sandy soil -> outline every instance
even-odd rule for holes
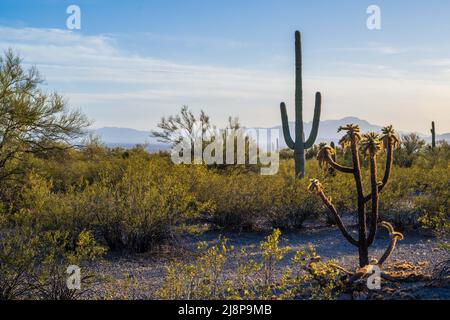
[[[189,259],[198,241],[205,241],[211,244],[215,242],[220,234],[216,232],[209,232],[198,237],[188,236],[180,240],[178,244],[167,248],[163,248],[159,251],[143,255],[127,255],[109,254],[105,261],[92,267],[95,272],[113,280],[111,284],[101,284],[96,286],[93,292],[89,296],[94,298],[145,299],[154,299],[154,293],[161,285],[164,274],[164,268],[170,260],[176,258]],[[283,234],[282,239],[283,243],[292,247],[292,252],[287,258],[303,246],[310,243],[315,246],[318,254],[324,259],[334,259],[342,266],[353,269],[358,265],[357,249],[346,241],[335,227],[328,227],[309,225],[300,231]],[[424,263],[423,271],[431,273],[438,262],[450,259],[448,251],[442,250],[437,239],[416,231],[405,233],[405,240],[399,242],[397,248],[390,260],[390,264],[406,260],[414,264]],[[393,293],[389,297],[393,299],[411,298],[420,299],[450,299],[450,288],[429,288],[426,283],[414,283],[395,287]],[[267,234],[245,233],[241,234],[231,233],[222,233],[235,248],[246,248],[257,252],[259,244]],[[371,248],[370,255],[377,258],[381,256],[388,243],[388,234],[384,230],[379,232],[377,239]],[[356,234],[357,230],[351,230]]]

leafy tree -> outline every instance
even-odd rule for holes
[[[184,142],[190,144],[191,155],[191,159],[195,159],[195,146],[201,145],[202,154],[206,147],[216,139],[221,139],[223,146],[221,151],[223,156],[222,163],[218,163],[210,164],[209,167],[219,169],[236,168],[236,165],[231,166],[226,164],[227,156],[227,144],[234,145],[233,158],[233,163],[236,164],[238,159],[238,140],[244,142],[245,150],[244,154],[246,165],[237,167],[255,170],[259,168],[257,165],[249,165],[256,162],[255,155],[251,156],[249,151],[251,147],[258,152],[258,148],[253,138],[246,135],[245,130],[237,117],[229,117],[228,122],[225,128],[221,130],[211,123],[210,117],[202,110],[198,118],[189,110],[188,106],[183,106],[179,115],[172,115],[167,118],[163,117],[158,125],[159,130],[152,131],[152,135],[160,141],[174,145]]]
[[[22,66],[22,59],[9,49],[0,60],[0,181],[5,179],[21,172],[20,165],[26,154],[33,154],[70,146],[74,139],[83,134],[83,130],[89,123],[84,115],[79,111],[68,110],[65,99],[56,93],[46,93],[38,87],[43,82],[36,68],[32,67],[27,70]]]
[[[416,133],[411,133],[402,137],[401,147],[398,151],[394,157],[394,163],[402,167],[411,167],[413,163],[424,149],[426,142],[420,138]]]
[[[421,150],[422,150],[426,143],[423,139],[422,139],[415,133],[411,133],[403,137],[402,146],[405,148],[407,155],[411,156],[412,155],[417,153]]]
[[[152,135],[157,138],[161,142],[172,144],[176,144],[180,142],[185,138],[189,139],[193,150],[193,146],[197,139],[204,138],[207,133],[212,129],[209,116],[202,110],[199,115],[198,120],[185,104],[181,109],[181,110],[179,115],[172,115],[167,118],[163,117],[157,127],[161,130],[156,130],[152,131]]]

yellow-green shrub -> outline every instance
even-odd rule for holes
[[[105,253],[106,249],[98,245],[90,232],[82,231],[78,235],[74,246],[71,242],[69,232],[62,230],[49,231],[41,229],[41,226],[36,224],[31,212],[23,210],[14,214],[7,215],[3,212],[0,216],[0,272],[0,300],[7,299],[75,299],[80,297],[89,289],[89,285],[92,275],[86,272],[82,273],[80,290],[68,288],[66,282],[68,276],[66,272],[68,266],[72,265],[83,266],[85,262],[90,262],[98,259]]]
[[[243,249],[236,251],[232,246],[228,246],[222,238],[218,244],[208,248],[204,243],[200,243],[198,255],[193,262],[173,261],[166,267],[166,273],[162,287],[157,291],[157,297],[164,299],[241,299],[245,300],[260,299],[292,299],[296,298],[311,299],[333,299],[338,295],[342,285],[339,280],[339,271],[334,267],[333,262],[321,262],[311,245],[295,253],[294,257],[283,266],[282,262],[291,248],[280,245],[280,230],[274,230],[272,234],[259,244],[260,252],[254,252]]]

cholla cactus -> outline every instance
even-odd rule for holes
[[[346,131],[347,133],[340,139],[339,143],[344,150],[346,150],[350,147],[352,146],[352,141],[356,144],[358,144],[362,138],[360,131],[360,129],[358,125],[350,124],[344,126],[340,126],[338,129],[338,133],[342,131]]]
[[[334,160],[335,153],[335,149],[330,146],[329,146],[324,143],[320,143],[319,146],[319,151],[317,155],[317,159],[319,163],[320,168],[324,169],[328,169],[330,167],[327,158],[331,158]]]
[[[317,179],[312,179],[311,178],[310,183],[307,189],[310,193],[316,192],[318,194],[322,193],[323,187],[319,180]]]
[[[334,151],[334,155],[333,153],[332,158],[335,162],[336,160],[336,151],[337,153],[336,147],[334,142],[332,141],[330,144],[330,145],[333,149]]]
[[[382,136],[381,138],[385,149],[388,149],[389,146],[393,146],[391,147],[396,148],[401,145],[400,144],[400,140],[394,129],[392,125],[390,125],[383,128],[382,129]]]
[[[381,140],[379,135],[373,132],[370,133],[362,135],[364,136],[362,137],[360,150],[366,155],[366,157],[369,159],[376,156],[382,149],[383,144]]]
[[[317,92],[315,98],[315,106],[312,129],[309,138],[305,141],[303,123],[303,101],[302,78],[302,64],[301,41],[301,36],[299,31],[295,31],[296,72],[295,103],[295,110],[296,114],[295,119],[295,142],[292,138],[290,132],[285,102],[280,103],[280,107],[284,139],[288,147],[294,150],[295,168],[296,177],[303,178],[305,173],[305,150],[310,148],[313,146],[318,133],[321,109],[321,96],[320,92]]]
[[[361,268],[369,265],[368,248],[372,245],[377,231],[379,194],[387,183],[390,175],[393,161],[393,151],[399,144],[399,140],[392,126],[388,126],[382,129],[382,136],[375,133],[361,134],[359,126],[351,124],[339,128],[338,131],[346,131],[345,135],[339,142],[343,148],[351,150],[353,166],[349,167],[340,165],[333,159],[334,149],[326,144],[322,144],[317,156],[319,164],[322,168],[330,167],[340,172],[353,174],[355,182],[358,198],[358,239],[353,238],[344,225],[335,207],[332,203],[330,198],[325,195],[324,188],[320,182],[316,179],[312,180],[308,190],[310,192],[316,192],[331,212],[341,232],[350,243],[358,247],[359,253],[359,263]],[[366,155],[370,168],[370,176],[371,194],[365,195],[363,191],[361,163],[359,155],[360,150]],[[380,265],[389,257],[395,248],[396,242],[403,239],[403,235],[395,231],[390,224],[382,221],[381,225],[387,228],[391,236],[390,244],[378,263]],[[383,150],[383,146],[387,153],[385,171],[383,179],[380,183],[377,178],[377,155]],[[371,210],[370,215],[366,215],[366,211],[365,204],[371,201]]]

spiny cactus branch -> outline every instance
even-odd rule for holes
[[[383,178],[381,182],[382,183],[378,185],[378,193],[381,193],[384,188],[388,182],[390,177],[391,171],[393,164],[393,156],[394,152],[395,144],[393,141],[389,141],[386,147],[387,151],[385,170]],[[372,197],[372,195],[370,194],[365,196],[364,201],[366,203],[370,201]]]
[[[379,199],[378,190],[377,173],[376,154],[370,157],[370,171],[371,193],[371,212],[372,214],[369,222],[370,224],[369,229],[369,233],[367,241],[367,246],[371,246],[374,241],[377,229],[378,217],[378,211]]]
[[[398,240],[403,240],[404,238],[403,234],[399,232],[395,232],[395,231],[391,224],[383,221],[381,224],[383,226],[388,230],[390,238],[390,242],[388,247],[380,259],[379,260],[377,264],[381,266],[391,255],[395,248]]]
[[[354,173],[354,168],[349,167],[341,165],[334,161],[332,156],[328,155],[325,157],[325,161],[334,169],[344,173]]]
[[[330,211],[331,212],[338,227],[345,238],[353,245],[357,247],[359,246],[359,242],[352,237],[348,231],[345,226],[334,205],[332,204],[331,199],[326,196],[323,190],[323,187],[317,179],[311,181],[311,186],[310,184],[309,190],[311,193],[314,189],[316,192]]]

